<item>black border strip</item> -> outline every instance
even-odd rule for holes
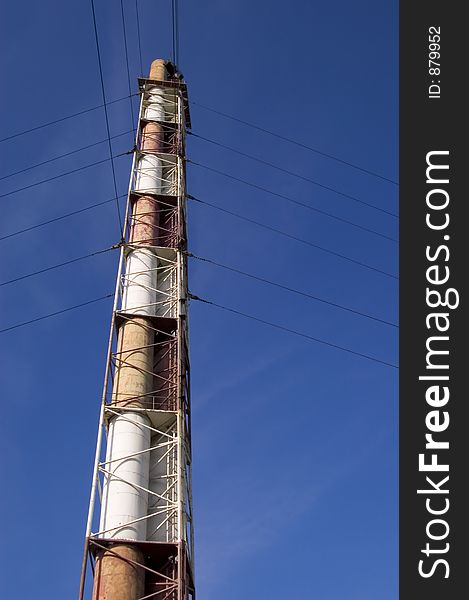
[[[467,500],[465,493],[469,478],[469,400],[464,379],[464,370],[469,370],[466,337],[469,329],[463,326],[467,279],[465,238],[469,239],[469,231],[464,218],[469,199],[466,187],[468,133],[464,87],[467,72],[465,47],[467,36],[462,3],[429,1],[400,3],[400,270],[400,600],[458,600],[464,596],[469,574]],[[444,306],[445,298],[452,307]]]

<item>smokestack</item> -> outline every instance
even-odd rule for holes
[[[99,435],[88,522],[85,556],[79,598],[83,600],[88,553],[95,561],[92,600],[136,600],[153,597],[169,600],[188,600],[194,593],[192,565],[193,547],[191,501],[190,415],[186,310],[187,290],[185,203],[184,141],[188,112],[187,89],[175,68],[159,58],[152,63],[149,77],[140,79],[141,104],[127,209],[126,241],[122,250],[113,325],[106,375],[100,431],[104,429],[106,441]],[[99,530],[92,533],[91,526],[99,520]]]

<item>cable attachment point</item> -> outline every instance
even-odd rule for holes
[[[116,249],[120,248],[125,245],[125,240],[123,236],[120,241],[117,243],[111,246],[111,249]]]

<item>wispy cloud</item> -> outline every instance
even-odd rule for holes
[[[195,413],[202,409],[209,403],[214,400],[218,400],[226,392],[231,389],[240,387],[263,372],[268,370],[280,361],[285,359],[294,350],[288,350],[280,347],[277,351],[270,354],[266,353],[260,358],[247,364],[234,363],[238,365],[230,371],[229,375],[215,378],[212,383],[207,386],[202,393],[198,393],[193,409]]]
[[[329,465],[326,475],[313,476],[312,458],[307,456],[302,460],[296,460],[291,471],[273,480],[256,471],[241,484],[226,471],[217,482],[216,497],[205,512],[205,520],[198,529],[197,544],[197,561],[204,569],[198,568],[198,584],[207,600],[218,598],[229,576],[267,548],[275,546],[288,529],[296,527],[300,519],[304,518],[324,496],[334,492],[334,488],[344,480],[351,477],[376,450],[387,434],[387,430],[379,430],[368,441],[338,463]],[[309,520],[320,518],[310,515]]]

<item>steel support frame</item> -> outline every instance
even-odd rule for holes
[[[137,547],[142,551],[143,561],[134,565],[144,570],[152,588],[139,599],[184,600],[195,599],[191,471],[192,467],[191,440],[187,302],[186,225],[186,195],[184,157],[185,129],[188,118],[187,92],[185,86],[139,78],[141,97],[138,125],[125,216],[125,240],[120,253],[109,339],[87,524],[79,594],[79,600],[85,599],[88,559],[91,564],[93,573],[97,554],[104,549],[112,554],[112,546],[120,542]],[[163,88],[167,104],[163,126],[167,143],[164,148],[175,154],[157,154],[163,165],[163,184],[169,193],[163,196],[154,195],[162,212],[166,211],[170,218],[164,220],[172,226],[166,228],[163,246],[145,246],[158,256],[158,272],[169,280],[164,294],[157,290],[160,298],[155,307],[156,316],[147,318],[145,326],[152,330],[154,351],[173,352],[175,361],[169,361],[169,370],[164,374],[156,367],[151,375],[156,379],[161,378],[163,385],[157,393],[136,398],[145,408],[127,407],[113,396],[112,390],[115,373],[122,361],[117,350],[117,334],[121,324],[135,315],[119,310],[126,281],[125,268],[126,256],[134,246],[129,240],[133,224],[132,205],[141,192],[135,190],[136,175],[142,126],[146,121],[143,117],[148,87],[159,86]],[[165,541],[133,540],[122,540],[112,537],[112,531],[99,531],[98,523],[104,478],[109,476],[111,465],[106,460],[106,436],[109,419],[118,414],[125,417],[126,411],[135,412],[140,410],[146,414],[152,434],[159,436],[160,443],[144,451],[151,453],[164,448],[163,456],[171,466],[163,492],[155,493],[149,488],[144,490],[153,500],[152,510],[143,518],[149,520],[156,515],[160,516],[160,527],[164,529]],[[120,560],[130,561],[117,554]]]

